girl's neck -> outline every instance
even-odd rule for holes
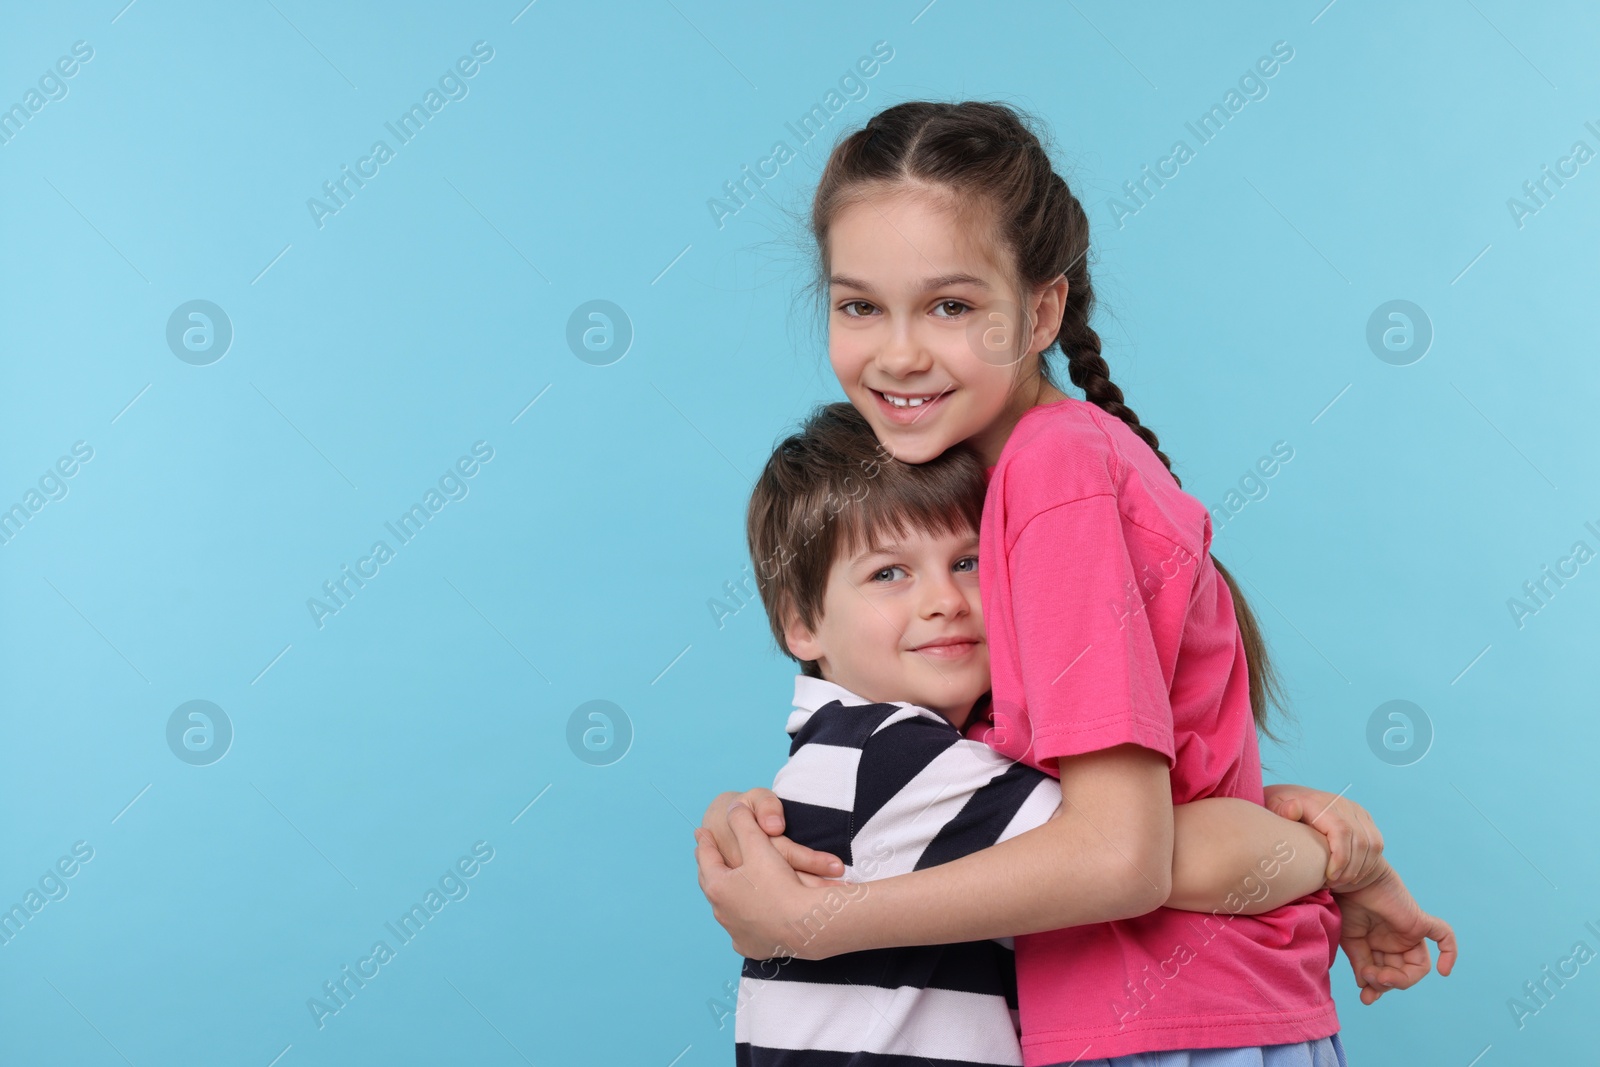
[[[1006,442],[1019,421],[1032,408],[1066,399],[1067,395],[1048,382],[1043,375],[1035,373],[1031,384],[1022,387],[1012,394],[1011,401],[996,420],[967,442],[977,449],[987,467],[996,465]]]

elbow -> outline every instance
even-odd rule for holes
[[[1173,894],[1172,855],[1170,847],[1164,850],[1158,847],[1159,842],[1151,842],[1149,847],[1106,851],[1106,884],[1118,887],[1114,904],[1116,919],[1138,917],[1166,905]]]
[[[1144,869],[1148,877],[1142,880],[1144,891],[1135,903],[1139,910],[1131,912],[1130,916],[1135,915],[1142,915],[1166,905],[1172,895],[1173,885],[1170,854],[1164,862],[1158,857],[1152,857]]]

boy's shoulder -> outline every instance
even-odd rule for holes
[[[794,711],[790,715],[785,728],[792,738],[790,755],[807,745],[823,745],[861,750],[875,734],[898,723],[913,720],[925,723],[929,729],[959,736],[959,731],[945,719],[928,709],[905,702],[873,702],[862,698],[836,683],[800,674],[795,681]]]

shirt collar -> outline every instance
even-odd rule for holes
[[[786,732],[793,734],[802,728],[811,715],[825,705],[836,701],[845,706],[869,706],[874,703],[863,698],[839,684],[823,679],[801,674],[795,677],[794,698],[794,710],[790,715],[786,724]],[[896,701],[898,706],[909,706]]]

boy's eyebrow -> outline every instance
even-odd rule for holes
[[[989,283],[983,279],[974,275],[963,273],[954,273],[946,275],[926,278],[920,283],[922,291],[930,291],[958,285],[967,284],[986,290],[992,289]],[[840,286],[865,291],[872,291],[872,286],[867,282],[841,274],[835,274],[829,278],[830,286]]]
[[[893,542],[886,544],[874,542],[850,561],[848,566],[852,568],[861,564],[876,555],[891,555],[903,550],[903,544],[899,542]],[[968,537],[962,542],[963,547],[976,545],[980,543],[979,533],[973,530]]]
[[[899,543],[881,544],[873,541],[860,554],[850,561],[849,566],[854,567],[877,555],[885,555],[892,554],[902,547]]]

